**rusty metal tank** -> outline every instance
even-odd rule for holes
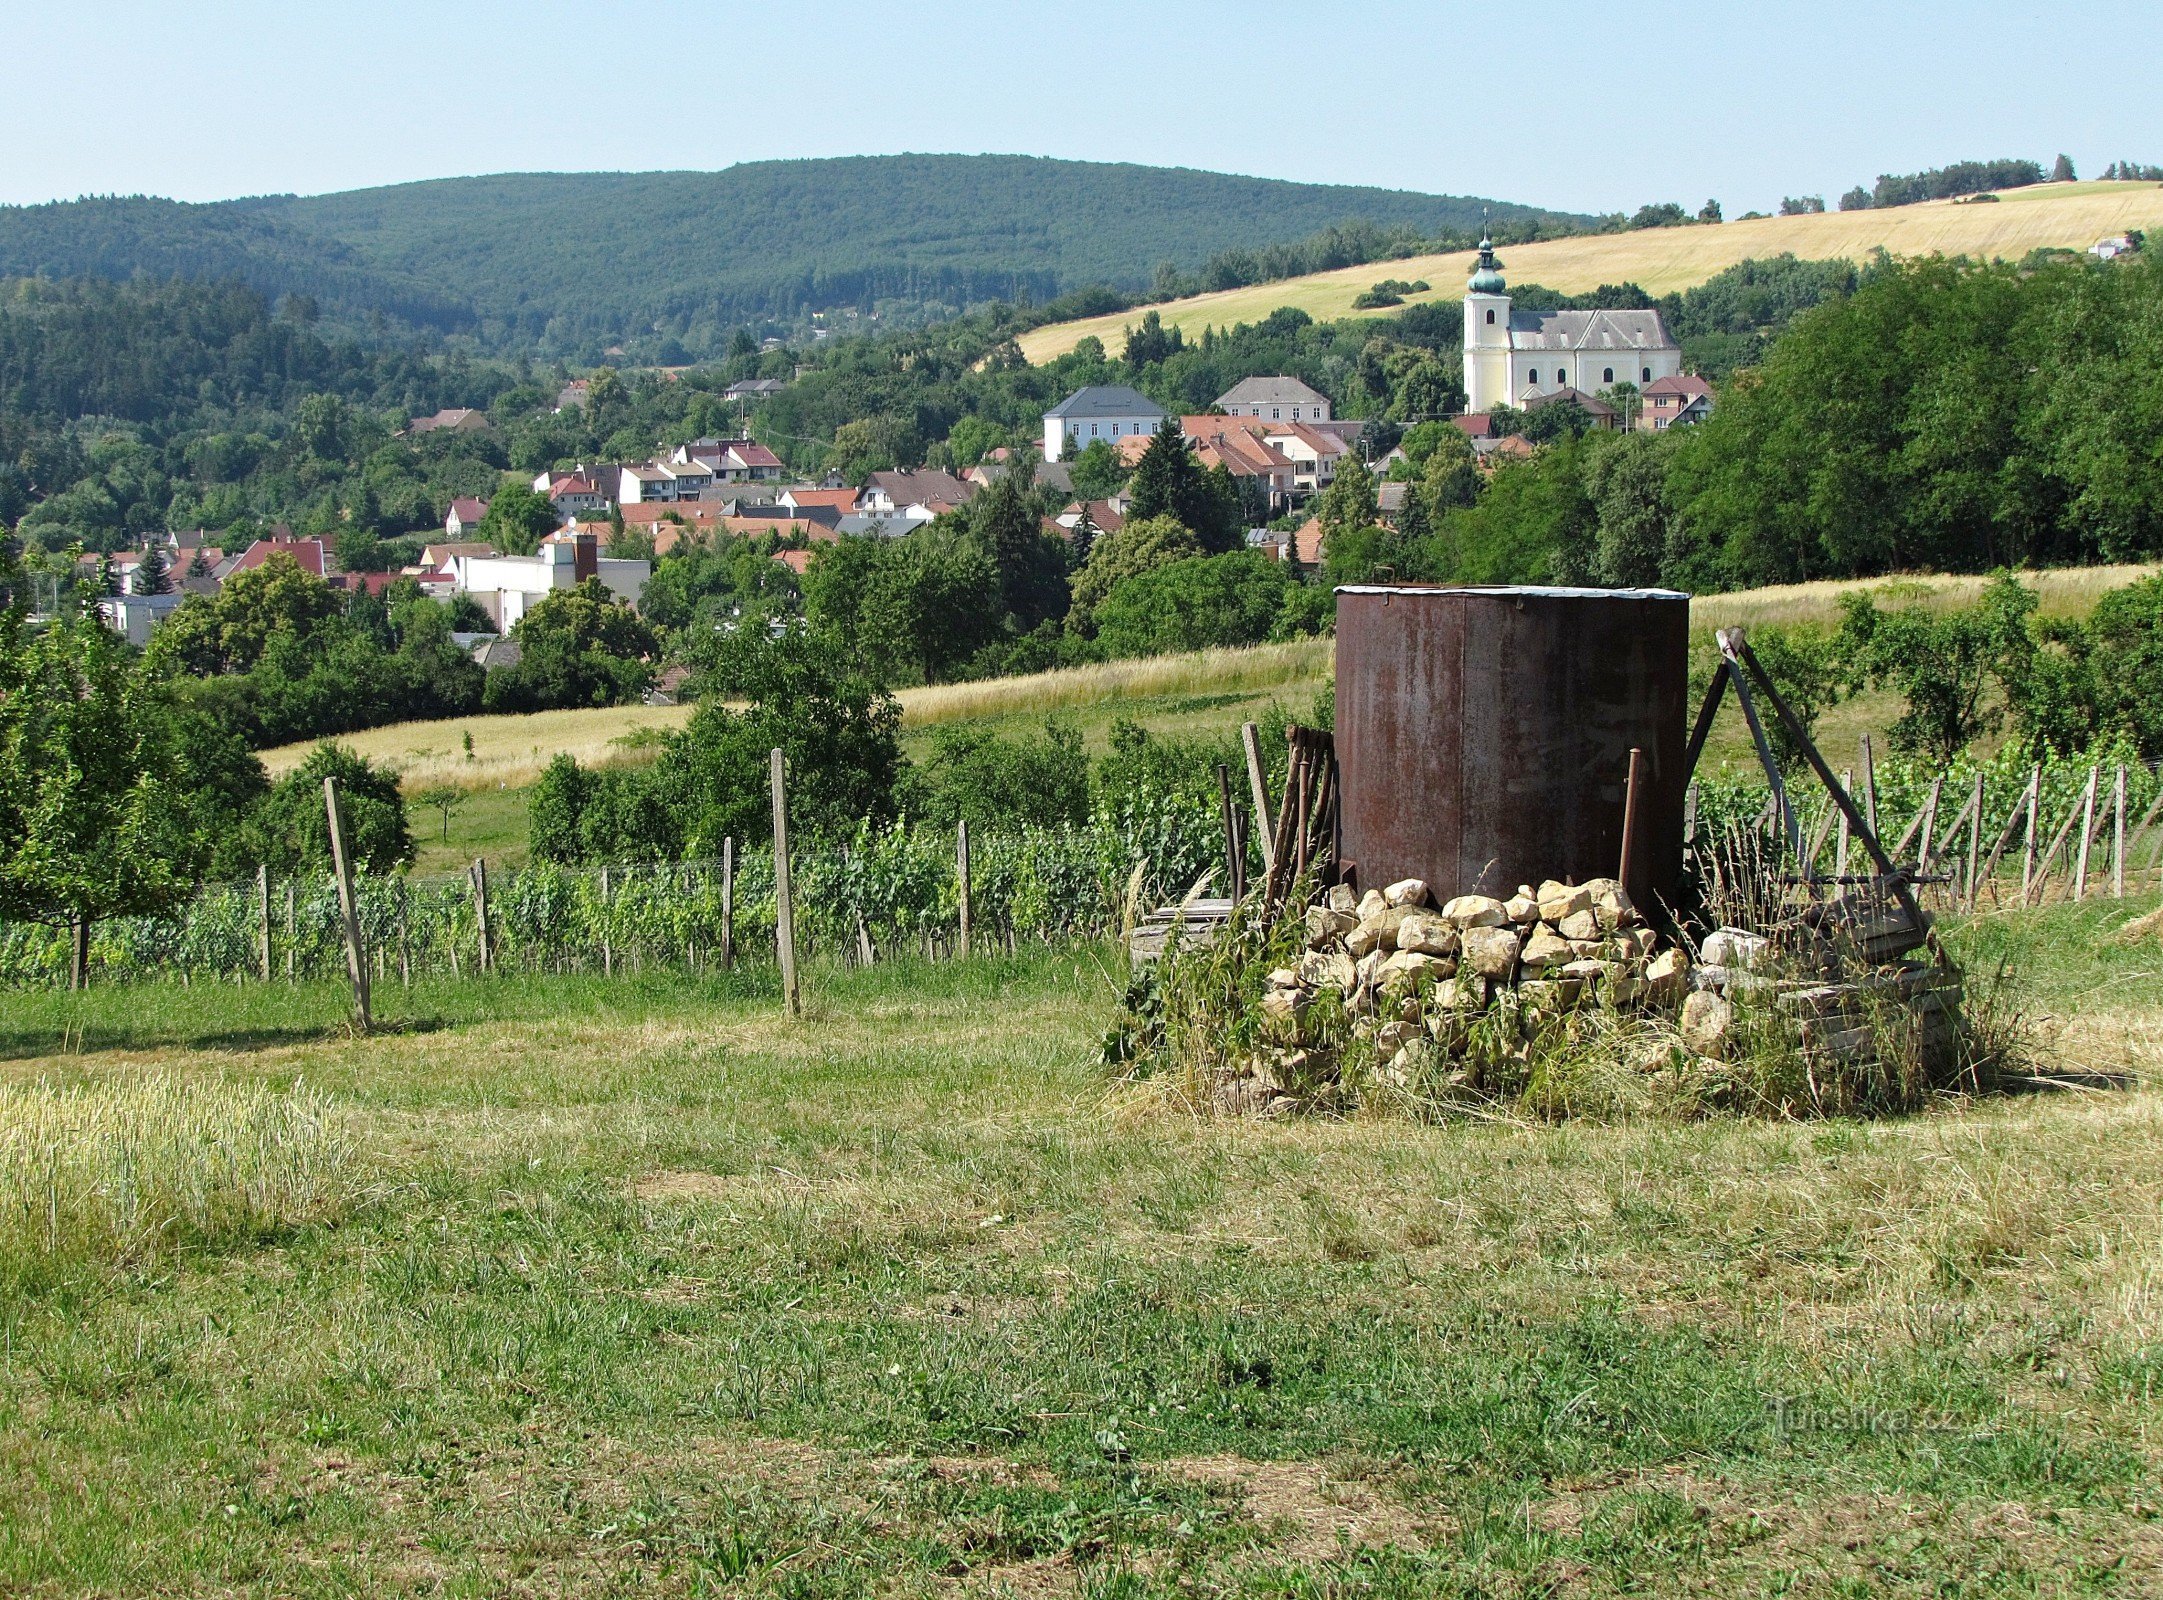
[[[1665,590],[1363,585],[1338,588],[1335,733],[1342,785],[1340,859],[1361,889],[1418,876],[1442,896],[1477,892],[1506,897],[1520,884],[1618,874],[1630,749],[1643,750],[1630,891],[1641,903],[1672,902],[1681,871],[1686,749],[1688,596]]]

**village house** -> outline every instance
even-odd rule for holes
[[[1153,434],[1169,414],[1133,388],[1122,385],[1086,386],[1043,415],[1045,461],[1061,461],[1100,438],[1116,443],[1123,438]]]
[[[1711,385],[1704,378],[1690,374],[1680,374],[1659,379],[1645,386],[1641,392],[1643,404],[1637,424],[1640,431],[1656,432],[1677,426],[1688,426],[1705,420],[1714,408]]]
[[[476,409],[464,408],[445,408],[428,417],[412,418],[407,431],[411,436],[441,431],[457,433],[475,433],[487,431],[490,425],[485,413]]]
[[[1565,386],[1547,392],[1527,395],[1523,407],[1528,413],[1558,403],[1575,403],[1591,420],[1594,428],[1613,429],[1619,425],[1619,414],[1616,408],[1594,396],[1575,388]],[[1676,380],[1659,380],[1669,383]]]
[[[1267,421],[1314,422],[1330,420],[1330,403],[1328,398],[1299,380],[1286,376],[1247,378],[1217,398],[1215,405],[1228,416],[1244,416]]]
[[[570,520],[578,517],[606,511],[611,502],[598,483],[581,468],[568,472],[543,472],[533,480],[533,489],[547,497],[560,520]]]
[[[447,511],[444,523],[445,533],[451,541],[461,540],[478,528],[487,513],[488,502],[474,497],[458,497],[453,499]]]
[[[672,458],[673,463],[697,462],[712,470],[717,482],[734,483],[778,481],[784,474],[784,463],[767,448],[747,438],[727,439],[702,438],[679,447]]]
[[[469,555],[453,557],[452,566],[456,591],[470,596],[506,633],[540,600],[553,591],[574,587],[586,578],[598,578],[623,603],[636,605],[652,572],[650,561],[602,557],[597,538],[590,532],[552,534],[543,540],[535,556]]]
[[[758,403],[770,398],[786,387],[785,380],[770,378],[754,378],[734,382],[722,391],[722,399],[747,405]]]

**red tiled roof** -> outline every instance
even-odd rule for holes
[[[271,539],[257,539],[238,558],[232,570],[241,571],[259,567],[274,554],[290,555],[302,569],[318,577],[324,576],[326,569],[325,549],[321,539]]]
[[[1705,379],[1693,374],[1683,374],[1657,379],[1644,386],[1641,393],[1647,397],[1673,395],[1689,398],[1711,394],[1711,386]]]

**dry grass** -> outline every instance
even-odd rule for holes
[[[1692,629],[1702,631],[1733,626],[1839,622],[1843,597],[1865,591],[1887,606],[1924,603],[1938,609],[1972,604],[1989,580],[1982,576],[1914,575],[1872,580],[1828,580],[1698,597],[1692,601]],[[2103,594],[2162,571],[2156,564],[2126,564],[2023,573],[2023,581],[2039,593],[2041,614],[2052,617],[2084,618]]]
[[[1687,289],[1744,260],[1789,253],[1812,259],[1841,257],[1861,262],[1881,247],[1897,256],[1940,254],[2015,259],[2041,247],[2085,247],[2099,237],[2126,230],[2163,228],[2163,185],[2091,182],[2005,191],[1999,204],[1928,203],[1882,211],[1841,212],[1554,240],[1507,249],[1502,255],[1509,279],[1573,294],[1628,280],[1657,295]],[[1365,265],[1194,297],[1157,308],[1165,322],[1195,339],[1206,328],[1258,322],[1280,307],[1294,306],[1325,322],[1352,315],[1352,299],[1380,278],[1426,279],[1436,287],[1406,299],[1408,304],[1455,298],[1471,266],[1468,251]],[[1084,336],[1096,336],[1116,353],[1139,310],[1041,327],[1021,337],[1022,353],[1034,363],[1069,352]]]
[[[66,1088],[44,1080],[0,1085],[0,1268],[74,1260],[141,1260],[190,1242],[212,1243],[321,1219],[344,1191],[351,1151],[326,1102],[309,1092],[279,1093],[259,1083],[237,1084],[214,1077],[176,1077],[161,1073]]]

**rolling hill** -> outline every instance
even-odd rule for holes
[[[1474,198],[1290,182],[1184,170],[1006,156],[904,155],[744,164],[719,172],[516,174],[439,180],[320,196],[278,196],[196,205],[133,196],[0,209],[0,275],[237,277],[272,295],[297,290],[350,320],[374,313],[430,329],[475,331],[491,344],[571,351],[589,343],[657,336],[704,350],[739,323],[891,298],[948,303],[1025,295],[1038,302],[1093,284],[1138,290],[1163,260],[1190,269],[1222,250],[1292,241],[1353,218],[1436,233],[1476,227],[1482,215],[1572,223],[1588,219]]]
[[[1896,255],[1958,254],[2015,259],[2044,246],[2084,248],[2098,237],[2132,228],[2163,231],[2163,184],[2089,181],[2004,191],[1998,203],[1929,202],[1900,207],[1552,239],[1501,251],[1508,280],[1575,294],[1629,281],[1656,295],[1687,289],[1742,261],[1790,253],[1805,259],[1866,259],[1880,247]],[[1379,279],[1428,280],[1434,288],[1406,298],[1408,304],[1459,297],[1472,257],[1460,252],[1359,266],[1199,296],[1158,307],[1164,322],[1195,338],[1206,327],[1258,322],[1277,309],[1291,305],[1323,321],[1352,315],[1352,299]],[[1057,358],[1087,336],[1099,337],[1115,352],[1138,311],[1041,326],[1021,338],[1022,351],[1032,363]]]

